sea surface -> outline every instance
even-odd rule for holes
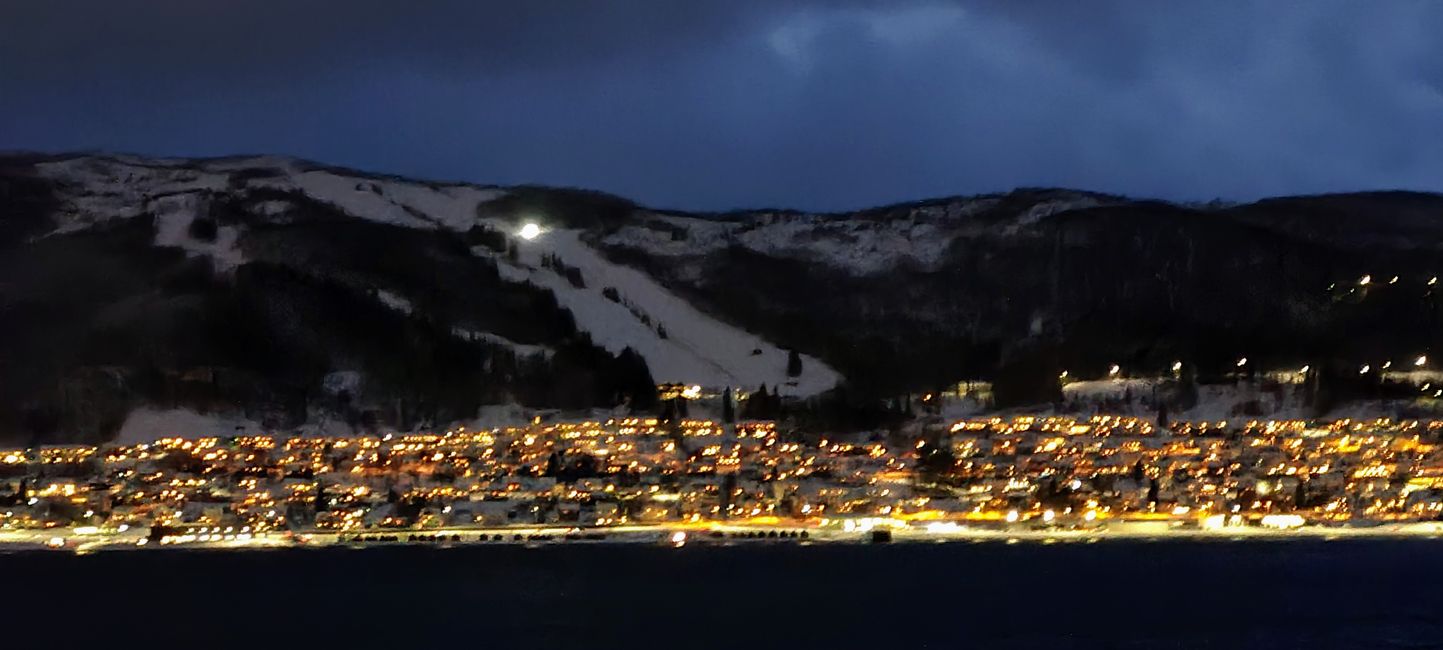
[[[1427,540],[1314,540],[1210,542],[1162,540],[1084,543],[792,544],[687,545],[681,548],[612,544],[226,551],[124,551],[86,555],[41,551],[0,555],[0,636],[17,647],[50,647],[571,648],[1443,648],[1443,542]]]

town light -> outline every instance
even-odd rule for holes
[[[1414,365],[1420,367],[1426,365],[1428,360],[1426,355],[1420,355],[1414,360]]]
[[[528,222],[521,227],[517,234],[522,238],[529,241],[535,239],[543,233],[542,229],[536,222]]]

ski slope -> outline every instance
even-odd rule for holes
[[[752,389],[764,384],[779,389],[783,395],[810,396],[835,387],[841,376],[817,358],[802,355],[802,376],[790,379],[786,374],[788,352],[759,337],[704,314],[639,270],[611,263],[580,239],[579,230],[552,230],[530,241],[520,240],[518,262],[514,265],[498,257],[498,264],[511,280],[528,281],[551,290],[575,317],[579,328],[588,332],[595,343],[616,354],[630,347],[644,357],[656,382],[693,384],[718,389],[729,386]],[[541,264],[542,256],[555,253],[565,264],[581,269],[586,287],[575,288],[566,278]],[[645,324],[628,306],[612,301],[602,294],[605,287],[614,287],[625,302],[650,317],[652,325]],[[664,326],[668,337],[661,338],[656,326]],[[499,228],[508,224],[494,223]]]

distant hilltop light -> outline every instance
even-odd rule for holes
[[[543,233],[542,228],[536,222],[528,222],[522,226],[518,233],[520,237],[526,240],[534,240]]]

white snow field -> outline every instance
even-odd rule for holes
[[[757,336],[706,315],[641,271],[609,262],[598,252],[581,241],[579,230],[552,230],[520,243],[518,264],[513,265],[498,257],[499,266],[511,279],[528,281],[551,290],[562,305],[572,311],[579,328],[588,332],[595,343],[616,354],[629,346],[645,358],[655,381],[693,384],[718,389],[728,386],[751,390],[763,385],[777,387],[783,395],[810,396],[827,390],[839,383],[840,375],[818,359],[802,354],[802,376],[790,379],[786,373],[788,352]],[[586,286],[578,289],[559,273],[540,264],[545,254],[556,254],[566,264],[580,269]],[[602,295],[605,287],[614,287],[623,301],[651,318],[652,325],[647,325],[627,307]],[[656,326],[664,326],[668,338],[661,338]]]

